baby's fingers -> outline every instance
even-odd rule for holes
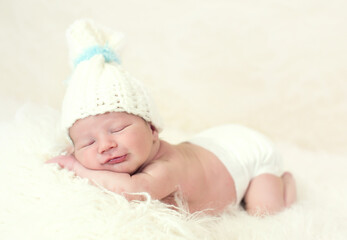
[[[72,155],[62,155],[55,157],[45,162],[48,163],[55,163],[59,164],[60,167],[70,170],[74,170],[74,167],[76,160]]]

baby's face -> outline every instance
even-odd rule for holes
[[[69,130],[70,136],[74,144],[74,153],[75,157],[84,167],[95,170],[105,170],[133,174],[140,166],[154,158],[156,151],[154,143],[158,138],[157,132],[151,128],[151,125],[138,116],[120,112],[113,112],[95,116],[90,116],[84,119],[78,120]]]

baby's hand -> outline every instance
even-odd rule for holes
[[[53,158],[45,162],[48,163],[56,163],[60,165],[60,167],[61,167],[74,172],[74,174],[83,178],[89,178],[90,172],[94,170],[91,170],[86,168],[81,164],[80,164],[74,156],[73,154],[70,154],[66,155],[61,155]]]
[[[76,176],[78,176],[82,178],[86,178],[90,180],[92,184],[95,184],[101,186],[108,189],[112,191],[114,191],[115,176],[119,174],[107,171],[102,171],[94,170],[86,168],[81,164],[76,159],[73,154],[69,154],[67,155],[61,155],[53,158],[45,162],[48,163],[56,163],[60,165],[60,167],[61,167],[74,172]]]
[[[60,167],[67,169],[71,171],[75,171],[77,166],[79,165],[78,161],[76,159],[72,154],[67,154],[69,155],[61,155],[53,158],[47,161],[46,163],[57,163],[61,166]]]

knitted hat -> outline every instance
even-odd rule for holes
[[[101,114],[109,112],[125,112],[136,115],[151,123],[160,132],[162,128],[162,122],[148,93],[143,84],[131,76],[122,68],[117,54],[121,46],[123,38],[123,34],[95,24],[92,20],[78,20],[69,27],[67,31],[67,38],[70,56],[70,61],[74,69],[73,73],[69,80],[62,108],[62,128],[67,131],[77,120],[85,118],[89,116]]]

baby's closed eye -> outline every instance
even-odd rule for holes
[[[94,144],[95,142],[95,140],[88,140],[90,141],[85,141],[80,143],[79,145],[78,143],[79,149],[80,149],[88,147]]]

